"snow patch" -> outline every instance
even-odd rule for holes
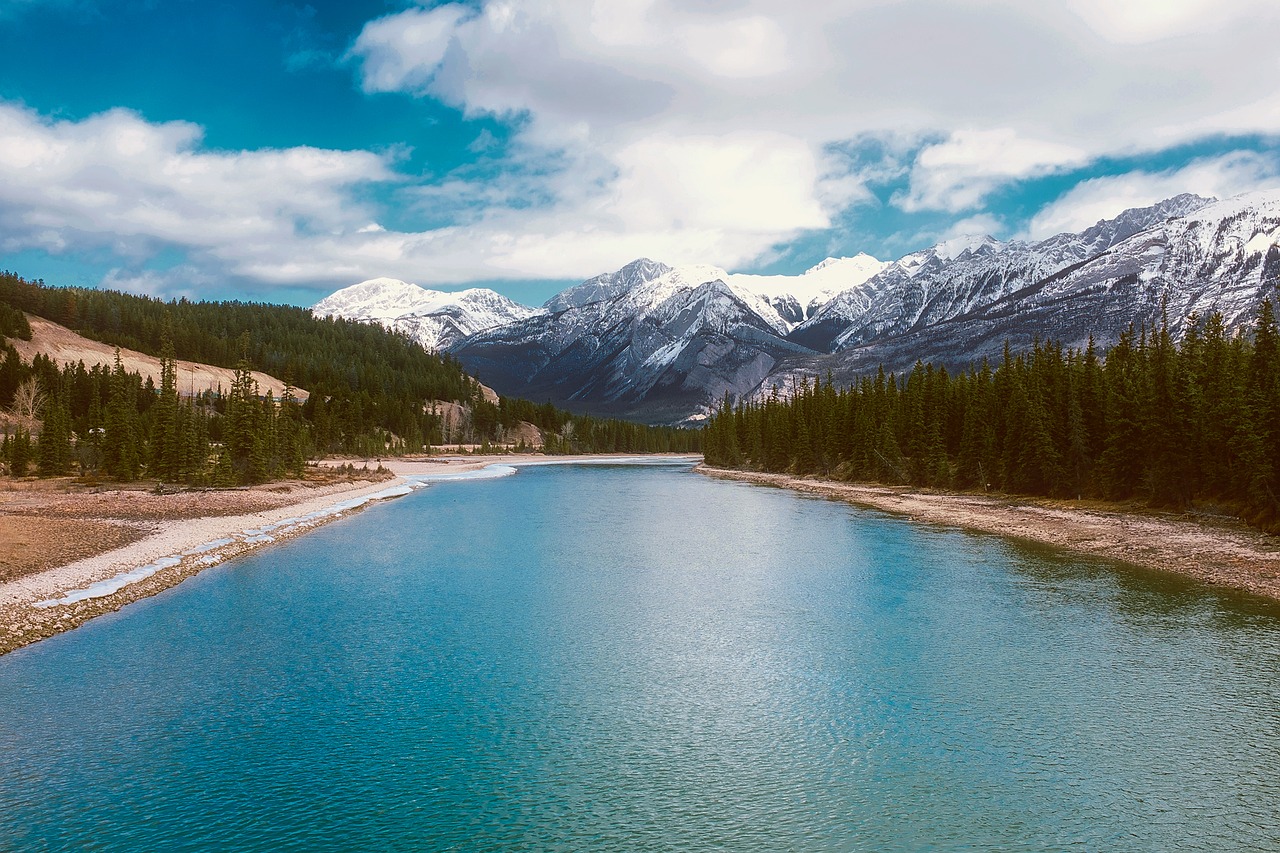
[[[82,589],[70,592],[61,598],[33,603],[34,607],[42,609],[59,605],[73,604],[90,599],[109,596],[128,585],[145,579],[164,569],[177,565],[182,561],[180,556],[166,556],[155,561],[90,585]]]

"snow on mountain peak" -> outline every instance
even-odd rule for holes
[[[380,276],[339,290],[317,303],[311,310],[318,316],[340,316],[350,320],[373,322],[408,333],[428,349],[439,350],[465,335],[532,316],[539,310],[521,305],[490,289],[472,288],[452,293],[426,289],[415,284]]]
[[[864,253],[852,257],[829,258],[798,275],[767,275],[733,274],[726,279],[728,283],[774,301],[792,299],[802,308],[809,306],[805,316],[810,315],[835,294],[859,287],[886,267],[886,263]]]
[[[636,288],[671,271],[671,266],[646,258],[638,258],[614,272],[601,274],[562,291],[544,303],[544,309],[552,313],[557,313],[565,310],[611,299]]]
[[[946,261],[952,261],[961,256],[966,252],[975,253],[985,247],[998,248],[1001,244],[989,235],[965,235],[946,240],[938,243],[931,249],[934,255]]]
[[[447,295],[441,292],[428,290],[414,284],[387,277],[377,277],[340,289],[313,306],[313,313],[319,316],[342,316],[349,319],[372,320],[392,319]]]
[[[802,275],[807,276],[815,274],[835,266],[839,266],[843,269],[849,270],[875,267],[876,273],[884,267],[885,263],[863,252],[851,257],[829,257],[806,270]]]

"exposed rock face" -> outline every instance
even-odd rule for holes
[[[548,399],[571,408],[677,422],[726,392],[736,395],[758,386],[784,355],[814,354],[783,339],[786,323],[763,299],[738,291],[720,279],[698,282],[701,275],[667,267],[667,271],[610,298],[590,302],[473,335],[453,350],[466,368],[501,392],[537,400]]]

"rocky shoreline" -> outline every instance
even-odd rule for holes
[[[1065,502],[1010,497],[925,491],[911,488],[848,483],[765,473],[722,469],[701,465],[695,470],[714,478],[785,488],[905,516],[913,520],[993,534],[1188,577],[1207,584],[1229,588],[1280,601],[1280,539],[1226,519],[1209,521],[1182,515],[1162,515],[1086,507]]]

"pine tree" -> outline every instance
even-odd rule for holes
[[[70,408],[65,394],[58,394],[46,403],[46,410],[38,445],[38,468],[41,476],[56,476],[65,475],[69,469],[73,452]]]
[[[179,434],[179,401],[177,389],[177,366],[171,339],[165,335],[161,356],[161,384],[157,401],[154,408],[149,464],[149,472],[160,481],[174,481],[180,479],[181,457],[182,451]]]
[[[1267,299],[1261,304],[1254,330],[1253,346],[1249,364],[1249,404],[1257,451],[1248,488],[1249,517],[1255,524],[1273,531],[1280,530],[1280,425],[1280,338],[1271,301]]]
[[[30,433],[22,427],[18,427],[14,433],[6,438],[4,446],[4,458],[8,465],[10,475],[14,477],[21,477],[25,476],[32,458],[31,437]]]
[[[114,368],[111,375],[110,394],[105,414],[105,433],[102,446],[102,462],[108,476],[121,481],[130,481],[138,479],[140,463],[140,439],[137,421],[137,396],[135,384],[124,370],[119,349],[116,348]]]
[[[223,479],[229,479],[231,484],[251,484],[266,479],[263,469],[263,437],[259,434],[262,427],[261,411],[257,398],[257,385],[247,361],[242,360],[237,367],[229,394],[226,399],[226,411],[223,417],[223,442],[226,460],[219,459],[219,476]],[[230,474],[225,473],[229,466]]]

